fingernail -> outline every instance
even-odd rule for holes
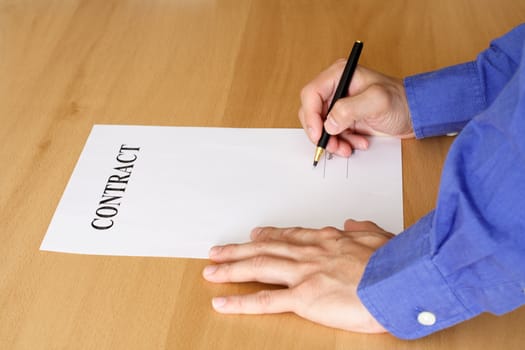
[[[368,142],[365,140],[363,140],[359,142],[358,147],[361,150],[366,150],[368,147]]]
[[[212,304],[215,309],[223,307],[226,303],[226,298],[222,297],[216,297],[212,299]]]
[[[332,124],[334,127],[338,128],[339,126],[335,119],[330,115],[327,118],[328,122]]]
[[[325,126],[325,130],[330,134],[334,134],[338,132],[339,129],[338,124],[333,117],[329,116],[328,116],[326,121],[324,125]]]
[[[217,271],[218,267],[218,265],[210,265],[206,267],[205,268],[203,271],[204,276],[209,276],[213,274]]]

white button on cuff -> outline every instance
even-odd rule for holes
[[[424,311],[419,313],[417,319],[420,324],[426,326],[431,326],[435,324],[436,322],[436,317],[433,313],[426,311]]]
[[[447,133],[446,136],[452,137],[457,135],[459,133],[457,132],[450,132],[452,133]]]

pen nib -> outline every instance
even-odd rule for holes
[[[317,147],[316,150],[313,163],[313,164],[314,169],[317,165],[319,161],[324,150],[322,147]]]

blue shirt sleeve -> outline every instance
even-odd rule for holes
[[[416,138],[420,138],[445,134],[459,131],[476,115],[483,111],[492,103],[515,72],[521,59],[522,44],[525,39],[525,25],[520,25],[504,36],[493,41],[488,49],[479,54],[476,61],[469,62],[449,67],[438,71],[421,74],[405,78],[404,82]]]
[[[456,120],[445,118],[443,125],[455,125],[459,119],[466,123],[451,148],[444,167],[436,209],[376,251],[369,261],[358,288],[358,294],[362,302],[377,320],[395,336],[406,339],[421,337],[486,312],[500,315],[525,304],[525,202],[525,63],[523,25],[517,29],[523,33],[516,36],[516,30],[496,41],[501,52],[521,52],[501,61],[504,68],[490,67],[495,77],[490,77],[487,68],[482,75],[479,67],[487,67],[487,56],[492,57],[492,53],[483,52],[478,58],[476,72],[487,107],[480,106],[481,112],[474,116],[464,116]],[[465,100],[448,108],[458,116],[465,110],[475,111],[472,107],[463,108]],[[440,72],[435,72],[435,85],[430,90],[446,89],[448,85],[441,85]],[[433,131],[440,122],[436,115],[434,121],[428,123]],[[434,84],[428,79],[424,84],[424,89]],[[512,75],[507,68],[515,64]],[[443,74],[447,76],[451,71],[446,69]]]

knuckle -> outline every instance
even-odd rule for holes
[[[321,271],[323,267],[323,260],[322,256],[324,255],[322,249],[320,248],[315,256],[311,256],[307,261],[303,261],[296,265],[297,275],[292,277],[295,277],[291,285],[295,286],[300,285],[306,282],[311,278]]]
[[[280,232],[280,238],[287,239],[285,238],[289,238],[295,236],[295,235],[299,229],[298,227],[288,227],[290,228],[286,228],[281,231]]]
[[[321,273],[315,273],[317,274],[313,274],[305,283],[304,285],[305,289],[307,287],[317,290],[323,286],[325,280],[325,276]]]
[[[335,227],[327,226],[328,227],[324,227],[319,230],[319,234],[324,238],[333,238],[337,237],[341,235],[341,232],[337,229]]]
[[[376,104],[381,110],[385,110],[386,109],[392,104],[392,100],[391,96],[382,85],[375,83],[377,84],[373,84],[369,87],[369,91],[372,97]]]
[[[351,108],[345,99],[341,99],[336,101],[330,113],[332,116],[341,126],[346,127],[353,121],[353,114]]]
[[[313,301],[318,300],[323,289],[325,282],[324,276],[318,273],[313,274],[307,279],[293,289],[294,297],[295,299],[308,304]]]
[[[255,299],[256,303],[260,306],[263,312],[267,311],[272,303],[273,300],[271,292],[268,290],[264,290],[257,292],[255,295]]]
[[[369,220],[364,220],[366,221],[362,221],[362,222],[364,225],[376,227],[376,224],[373,222]]]
[[[242,296],[233,296],[235,297],[230,297],[230,303],[233,304],[234,308],[240,311],[241,312],[245,312],[246,310],[246,305],[245,298]]]
[[[320,250],[317,246],[312,245],[309,245],[305,246],[301,246],[296,248],[300,251],[301,256],[308,257],[314,256],[314,257],[318,255]]]
[[[334,63],[333,66],[336,66],[337,68],[344,67],[346,65],[347,59],[345,58],[341,58],[337,59]]]
[[[220,261],[224,261],[230,259],[238,254],[240,248],[240,244],[227,244],[229,245],[222,246],[218,252],[216,258]]]
[[[257,241],[253,243],[253,249],[256,254],[261,252],[265,250],[266,244],[264,241]]]
[[[312,83],[309,83],[303,87],[300,92],[300,98],[304,103],[304,101],[309,99],[312,95],[314,91],[314,87],[313,87]]]
[[[229,244],[224,246],[223,246],[221,250],[222,255],[228,256],[232,254],[236,249],[238,245],[239,244]]]
[[[369,93],[377,97],[377,96],[381,95],[385,93],[384,89],[382,85],[378,83],[372,83],[368,88]]]
[[[232,273],[231,265],[227,263],[226,263],[218,265],[218,266],[215,276],[216,275],[220,276],[221,275],[228,279],[228,280],[231,279]]]
[[[266,256],[262,255],[259,255],[251,259],[251,266],[254,271],[257,271],[264,267],[266,265],[267,261],[268,260]]]
[[[357,224],[357,221],[353,219],[346,219],[344,223],[345,227],[347,226],[351,226],[355,224],[356,222]]]
[[[260,227],[262,228],[258,228],[254,235],[257,240],[259,241],[263,241],[268,240],[271,231],[272,233],[273,231],[271,228],[267,227]]]
[[[369,220],[363,221],[363,224],[366,225],[367,229],[376,232],[384,232],[384,230],[374,222]]]

